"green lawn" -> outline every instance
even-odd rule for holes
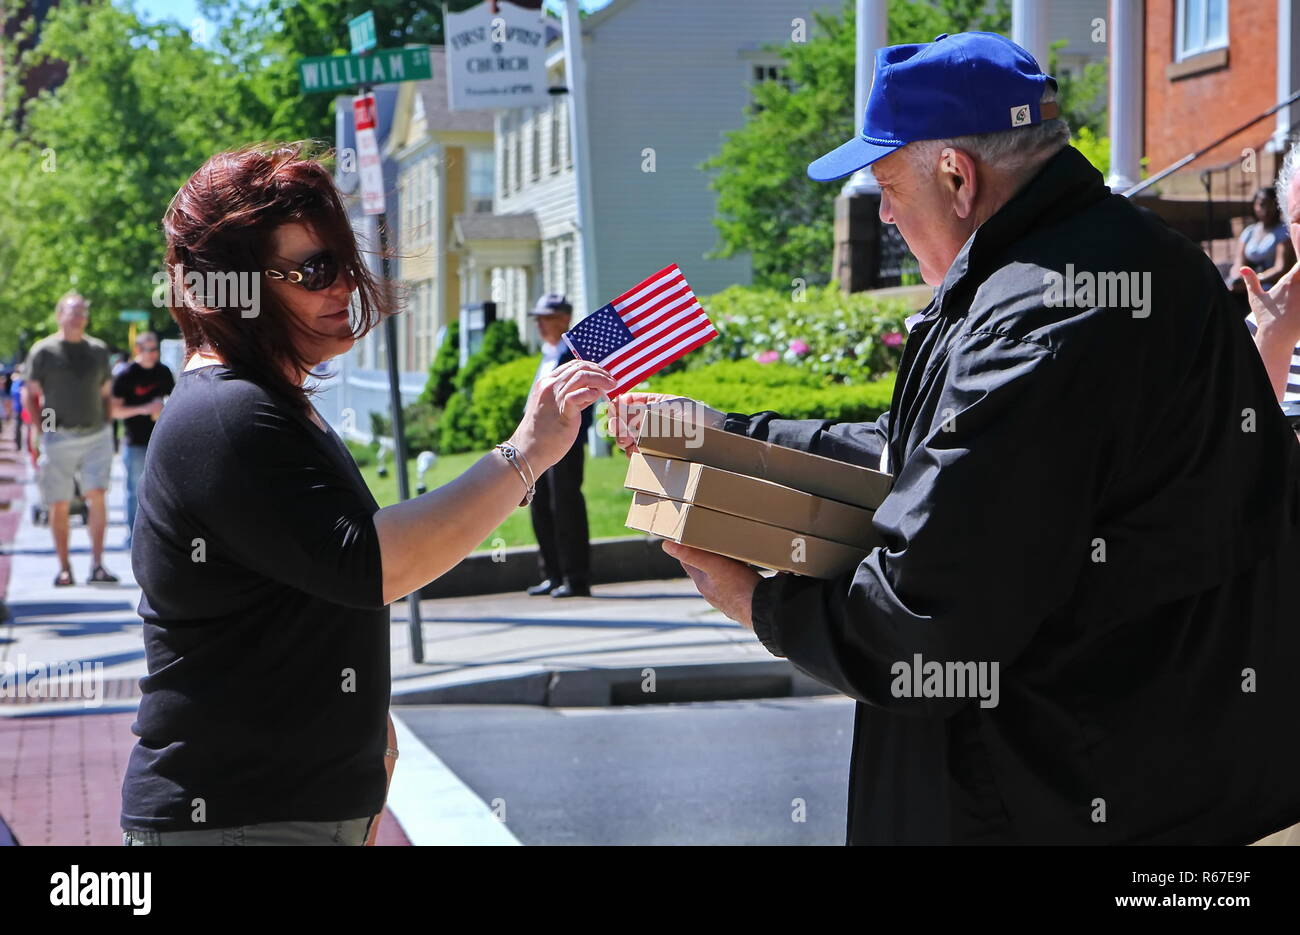
[[[586,499],[591,539],[636,534],[624,525],[632,494],[622,487],[627,465],[627,458],[616,450],[609,457],[594,458],[587,454],[583,490]],[[509,547],[536,544],[528,508],[518,508],[480,545],[481,549],[490,548],[492,540],[500,536]],[[440,456],[434,467],[424,478],[428,488],[433,489],[454,479],[482,457],[482,452]],[[378,478],[374,464],[362,467],[361,472],[378,503],[387,506],[397,502],[397,481],[391,462],[388,477]],[[415,467],[415,458],[409,460],[409,480],[413,497],[418,483]]]

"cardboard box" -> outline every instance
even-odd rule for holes
[[[876,509],[888,494],[893,478],[888,474],[702,425],[684,418],[680,406],[669,402],[647,407],[636,446],[645,454],[698,463],[723,470],[765,480],[814,495],[872,510]]]
[[[636,490],[627,518],[629,527],[765,568],[819,578],[829,578],[854,568],[869,551],[705,508],[694,504],[662,498]]]
[[[840,543],[870,549],[879,544],[879,538],[871,526],[872,511],[803,492],[768,481],[722,470],[695,462],[669,459],[635,452],[631,457],[625,481],[626,488],[696,505]]]

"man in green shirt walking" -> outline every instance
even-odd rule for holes
[[[69,559],[69,503],[74,493],[74,481],[78,479],[87,505],[92,554],[88,582],[113,585],[119,580],[102,565],[106,521],[105,493],[108,486],[113,452],[110,419],[152,413],[151,407],[119,407],[112,401],[108,347],[103,342],[85,334],[89,305],[81,295],[68,292],[56,305],[58,332],[34,344],[25,366],[28,377],[23,389],[23,405],[32,415],[33,431],[40,433],[38,484],[50,517],[50,525],[61,569],[53,584],[64,587],[74,584]]]

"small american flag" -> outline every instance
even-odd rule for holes
[[[563,336],[577,358],[596,362],[610,373],[617,385],[607,394],[612,398],[626,391],[670,363],[716,337],[718,333],[707,317],[677,265],[673,264],[658,272],[585,318]]]

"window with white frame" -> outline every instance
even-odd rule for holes
[[[413,228],[412,207],[414,203],[414,194],[412,188],[411,172],[407,170],[402,172],[399,177],[400,225],[401,232],[400,236],[407,241],[413,234]]]
[[[548,112],[550,136],[548,171],[551,175],[559,172],[561,164],[561,122],[560,118],[561,98],[552,98]]]
[[[781,64],[769,62],[770,63],[753,64],[751,76],[754,86],[768,82],[776,82],[781,84],[788,90],[793,90],[793,82],[787,77],[785,66]],[[757,103],[753,104],[755,112],[761,112],[764,108]]]
[[[530,108],[529,127],[530,152],[529,156],[530,180],[534,182],[539,181],[541,176],[541,159],[542,141],[541,137],[542,113],[539,108]]]
[[[504,195],[510,195],[513,191],[514,170],[513,165],[513,112],[508,112],[502,117],[501,152],[502,176],[500,189]]]
[[[792,88],[792,83],[787,76],[784,65],[768,63],[753,65],[752,77],[755,84],[767,81],[776,81],[781,83],[788,89]]]
[[[494,136],[494,171],[496,178],[495,190],[504,196],[508,195],[508,174],[506,170],[506,165],[508,153],[505,138],[507,125],[505,116],[501,115],[497,121]]]
[[[523,127],[517,111],[513,121],[515,127],[511,141],[513,174],[512,185],[515,192],[521,191],[523,187]]]
[[[1180,61],[1202,53],[1228,47],[1228,0],[1177,0],[1176,17],[1176,60]]]
[[[573,168],[573,157],[570,130],[571,108],[569,99],[566,95],[560,102],[561,112],[561,145],[564,156],[564,168]]]
[[[567,236],[558,240],[555,247],[555,255],[553,275],[555,284],[555,292],[571,296],[574,289],[573,260],[573,236]]]
[[[493,209],[494,179],[494,153],[490,150],[470,150],[469,155],[469,163],[467,201],[470,213],[491,213]]]
[[[422,182],[422,242],[426,244],[431,243],[433,236],[433,227],[434,205],[436,187],[434,183],[436,168],[435,159],[431,157],[424,157],[417,166]]]

